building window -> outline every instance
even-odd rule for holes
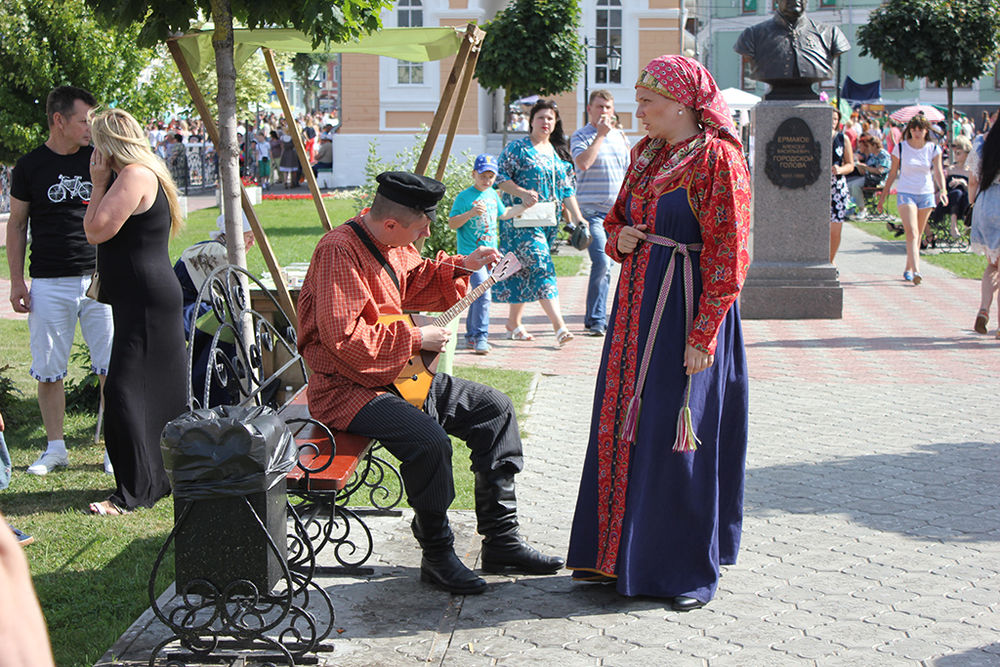
[[[620,0],[597,0],[596,7],[595,56],[595,70],[594,81],[598,84],[621,84],[621,67],[617,70],[612,70],[609,64],[609,55],[613,47],[621,56],[622,32],[622,4]]]
[[[925,86],[927,89],[942,90],[946,90],[947,86],[946,82],[942,82],[932,81],[928,79],[925,79]],[[971,84],[963,85],[954,84],[953,90],[972,90],[973,86]]]
[[[757,81],[751,76],[752,69],[750,57],[743,56],[741,60],[741,67],[740,88],[743,90],[752,91],[756,89]]]
[[[404,85],[416,85],[424,83],[424,72],[423,63],[412,62],[408,61],[398,61],[397,72],[397,83]]]
[[[756,14],[757,10],[757,0],[742,0],[742,14]]]
[[[399,0],[397,6],[398,10],[397,27],[423,27],[422,0]],[[397,67],[397,83],[403,85],[422,85],[424,81],[424,64],[420,63],[400,60]]]
[[[421,0],[398,0],[398,19],[397,23],[398,27],[423,27],[422,4]]]
[[[819,0],[819,8],[822,9],[831,8],[835,8],[837,4],[836,0]]]
[[[1000,62],[995,66],[994,73],[994,82],[995,80],[994,86],[996,89],[1000,89]]]
[[[882,88],[885,90],[900,90],[904,88],[904,79],[897,75],[884,70],[882,72]]]

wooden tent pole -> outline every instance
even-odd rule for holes
[[[482,30],[470,23],[467,33],[467,39],[472,45],[465,66],[449,125],[438,166],[436,176],[439,181],[443,179],[451,150],[474,74],[481,48],[482,41],[485,34]]]
[[[279,303],[289,318],[292,326],[297,327],[297,314],[285,281],[283,277],[268,238],[261,225],[244,187],[241,182],[241,203],[270,274],[275,284]],[[178,45],[175,40],[167,40],[167,45],[197,110],[201,117],[210,140],[217,146],[220,142],[219,131],[211,112]]]
[[[463,69],[465,67],[472,44],[471,32],[475,25],[470,23],[467,29],[454,63],[444,90],[441,97],[422,151],[414,170],[418,174],[423,175],[427,169],[432,153],[452,100]]]
[[[297,126],[284,88],[278,73],[271,49],[261,48],[272,80],[273,86],[279,100],[287,126],[290,130],[292,139],[300,165],[303,165],[302,169],[321,221],[326,231],[332,230],[332,225],[325,207],[313,172],[311,168],[299,130]]]

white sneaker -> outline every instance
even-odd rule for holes
[[[30,466],[27,469],[27,473],[35,475],[44,476],[57,467],[62,466],[64,467],[68,465],[68,457],[66,453],[45,452]]]
[[[105,474],[112,475],[114,474],[114,469],[107,452],[105,449],[103,466]]]

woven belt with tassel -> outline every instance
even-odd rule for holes
[[[636,433],[642,393],[649,366],[653,346],[671,286],[674,272],[675,260],[678,254],[682,255],[685,314],[685,342],[691,330],[693,319],[693,269],[690,253],[703,250],[703,243],[683,244],[661,235],[647,234],[645,240],[651,243],[667,247],[673,248],[658,296],[650,330],[647,338],[639,373],[620,436],[624,442],[633,442]],[[674,452],[686,452],[695,451],[700,441],[694,432],[689,404],[690,400],[691,379],[688,375],[685,392],[685,401],[678,417],[677,433],[673,448]]]

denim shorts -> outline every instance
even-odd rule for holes
[[[935,208],[935,196],[933,193],[929,194],[913,194],[897,192],[897,207],[906,204],[914,205],[919,209]]]

